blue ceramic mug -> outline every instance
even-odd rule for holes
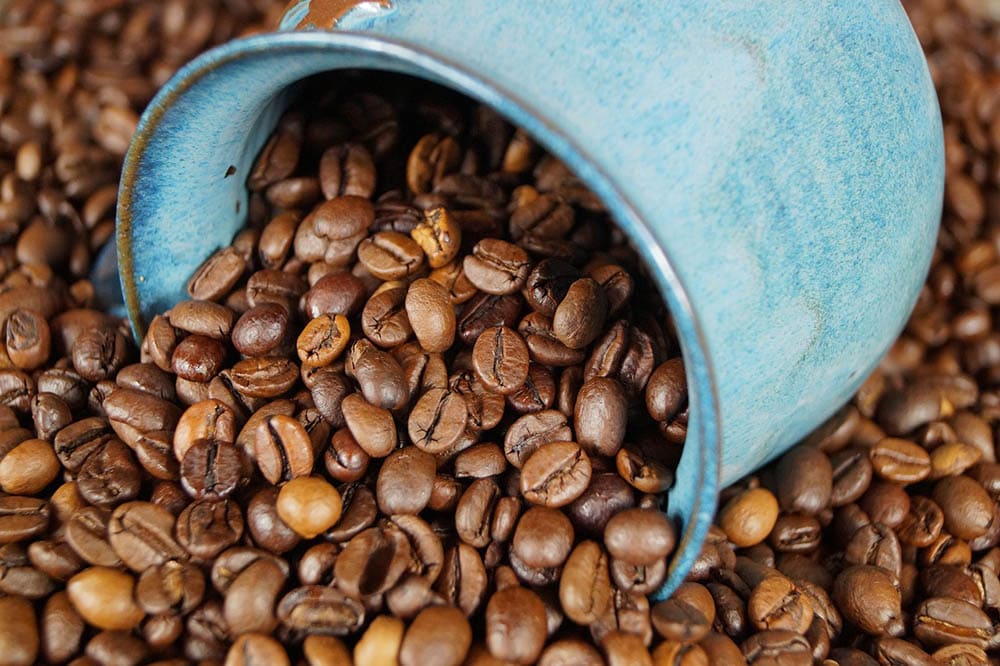
[[[601,199],[640,251],[672,313],[687,365],[690,408],[689,433],[668,508],[683,534],[658,599],[677,587],[697,555],[713,516],[718,489],[787,449],[842,405],[878,362],[906,321],[928,268],[938,226],[943,186],[943,143],[938,106],[921,50],[898,0],[831,2],[824,0],[601,0],[382,0],[371,2],[300,0],[289,7],[280,32],[238,40],[206,53],[181,70],[160,92],[142,118],[125,164],[119,200],[117,246],[125,305],[137,334],[151,316],[183,298],[186,279],[210,252],[228,243],[244,222],[247,200],[245,180],[263,143],[302,79],[318,72],[348,68],[396,71],[440,83],[492,106],[571,167]]]

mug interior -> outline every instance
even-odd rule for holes
[[[721,451],[721,430],[715,377],[710,354],[696,312],[665,248],[656,243],[649,227],[657,221],[644,219],[616,186],[615,181],[588,156],[584,142],[559,128],[512,92],[426,50],[372,35],[336,31],[274,33],[234,41],[206,53],[183,68],[158,94],[142,117],[125,162],[120,189],[116,237],[122,293],[137,339],[141,339],[148,318],[185,298],[184,284],[196,267],[218,247],[227,245],[245,221],[248,197],[245,180],[267,138],[296,94],[298,83],[315,74],[343,69],[389,71],[431,81],[492,107],[514,125],[527,131],[544,149],[567,165],[600,200],[637,250],[671,314],[687,372],[689,411],[688,433],[673,489],[668,492],[668,514],[682,529],[663,587],[652,596],[658,600],[670,594],[684,579],[698,555],[715,512]]]

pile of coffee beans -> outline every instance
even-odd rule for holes
[[[422,82],[368,72],[316,78],[279,124],[245,180],[250,193],[247,229],[208,259],[187,285],[190,298],[152,320],[142,340],[134,342],[125,323],[100,311],[87,277],[92,257],[112,232],[117,173],[136,119],[158,85],[197,51],[274,18],[284,3],[96,0],[10,0],[0,17],[0,663],[457,664],[991,664],[1000,658],[1000,472],[994,439],[1000,415],[1000,337],[991,320],[1000,301],[1000,170],[1000,38],[989,1],[927,0],[907,2],[941,96],[949,158],[945,218],[932,271],[907,330],[851,403],[779,461],[723,491],[717,521],[687,581],[668,601],[646,598],[661,584],[677,535],[662,513],[686,433],[684,369],[666,312],[635,254],[592,194],[562,165],[488,109]]]

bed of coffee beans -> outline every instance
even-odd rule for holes
[[[134,342],[126,324],[102,312],[86,277],[93,256],[112,232],[117,172],[139,111],[167,76],[197,51],[276,17],[283,3],[96,0],[11,0],[0,11],[0,589],[0,663],[457,664],[992,664],[1000,657],[1000,472],[995,445],[1000,409],[1000,337],[991,320],[1000,301],[1000,94],[1000,40],[991,3],[980,0],[906,2],[941,96],[948,156],[945,216],[932,271],[907,330],[850,404],[779,461],[723,491],[715,527],[687,581],[668,601],[650,602],[678,537],[661,512],[686,430],[684,372],[666,315],[635,255],[596,200],[564,167],[487,109],[416,81],[368,74],[314,80],[302,104],[285,115],[246,180],[250,192],[249,227],[207,261],[188,283],[190,299],[151,321],[143,341]]]

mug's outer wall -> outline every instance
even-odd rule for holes
[[[930,262],[941,209],[944,169],[941,121],[933,87],[920,47],[898,0],[847,2],[764,0],[603,0],[597,4],[568,0],[393,0],[391,9],[366,1],[344,15],[337,28],[377,33],[441,55],[518,95],[591,155],[650,225],[687,290],[705,333],[718,384],[723,440],[720,481],[726,485],[780,453],[847,401],[899,333],[916,299]],[[311,4],[305,0],[290,8],[285,24],[297,25]]]

